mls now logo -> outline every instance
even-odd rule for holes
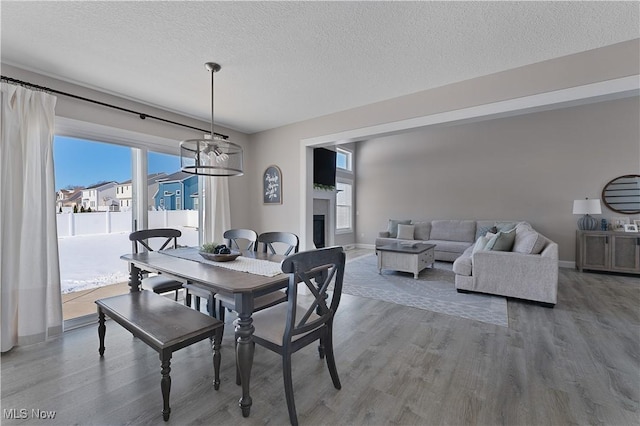
[[[37,409],[18,409],[14,408],[12,409],[3,409],[3,417],[6,419],[29,419],[27,418],[36,419],[54,419],[56,415],[56,411],[49,411]]]

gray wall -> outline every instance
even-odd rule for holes
[[[630,41],[555,59],[377,103],[250,135],[250,152],[255,158],[257,175],[251,177],[251,220],[256,230],[279,229],[308,234],[310,229],[301,216],[301,198],[305,190],[308,197],[312,194],[307,160],[306,177],[301,177],[305,154],[302,140],[326,135],[448,111],[598,82],[640,74],[640,39]],[[283,172],[283,204],[276,206],[261,205],[259,174],[270,164],[278,164]],[[569,197],[562,200],[569,212],[563,226],[570,232],[575,228],[575,219],[571,213],[571,200],[589,195],[597,196],[602,184],[585,184],[584,188],[575,187],[577,194],[560,194]],[[358,203],[358,241],[372,244],[372,232],[384,226],[384,220],[377,218],[375,223],[363,222],[364,207]],[[557,217],[547,221],[544,214],[532,221],[542,226],[541,231],[556,235]],[[357,200],[383,198],[389,194],[382,192],[376,195],[360,194],[360,181]],[[509,158],[514,155],[509,147],[502,147],[502,152],[496,152],[496,156]],[[495,180],[504,179],[506,172],[496,172],[496,177],[485,181],[487,188]],[[572,249],[566,246],[562,253],[563,259],[572,260]],[[634,154],[629,156],[635,163],[625,169],[638,164],[639,158],[636,150],[632,148]],[[567,179],[581,179],[570,175],[577,169],[573,166],[567,173]],[[603,146],[613,143],[607,135],[600,142]],[[578,159],[582,154],[572,146],[569,150]],[[631,126],[638,126],[638,117],[629,117]],[[554,158],[542,165],[545,169],[554,166]],[[459,167],[455,162],[441,166],[453,169]],[[511,190],[501,196],[505,199],[512,194]],[[517,139],[522,135],[512,135],[508,140]],[[358,179],[367,172],[361,168]],[[608,168],[605,179],[613,172]],[[493,126],[491,122],[479,126]],[[558,112],[547,112],[551,117]],[[566,152],[562,158],[571,157]],[[499,120],[492,123],[503,123]]]
[[[388,218],[403,219],[515,219],[528,221],[542,233],[559,244],[561,260],[574,261],[576,221],[579,217],[572,215],[572,201],[586,197],[599,198],[604,185],[616,176],[640,172],[639,98],[625,99],[458,126],[435,128],[372,140],[360,143],[357,160],[358,172],[358,243],[373,244],[378,231],[385,230]],[[603,203],[603,217],[626,216],[608,210]]]

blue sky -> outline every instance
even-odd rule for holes
[[[55,185],[56,190],[73,185],[87,186],[102,181],[112,181],[121,182],[131,179],[131,148],[117,145],[56,136],[54,140],[54,151]],[[149,173],[163,172],[172,173],[180,169],[180,160],[178,156],[169,155],[150,152],[148,162]]]

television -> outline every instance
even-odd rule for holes
[[[314,185],[321,185],[335,187],[336,183],[336,152],[334,151],[323,148],[315,148],[313,156],[313,181]]]

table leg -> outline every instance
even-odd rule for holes
[[[100,343],[99,348],[99,353],[102,358],[103,355],[105,350],[104,341],[106,329],[105,320],[105,315],[101,308],[99,306],[98,308],[99,324],[98,328],[99,342]]]
[[[250,409],[252,404],[252,400],[249,387],[251,371],[254,355],[255,345],[252,338],[254,327],[252,324],[251,310],[244,310],[238,314],[238,319],[236,323],[235,334],[237,337],[237,344],[236,348],[237,364],[239,369],[242,389],[242,396],[239,402],[243,417],[248,417],[250,413]]]
[[[220,383],[220,373],[221,357],[220,350],[222,335],[222,329],[218,329],[213,339],[212,345],[213,355],[214,377],[214,389],[219,391]]]
[[[171,380],[170,373],[171,369],[170,366],[171,354],[162,354],[162,352],[160,356],[161,364],[161,391],[163,399],[163,410],[162,412],[164,421],[167,421],[169,419],[171,411],[169,401],[170,396]]]
[[[140,291],[140,289],[141,279],[140,281],[141,270],[133,264],[130,264],[130,271],[129,280],[128,284],[130,288],[130,292],[136,292]]]

